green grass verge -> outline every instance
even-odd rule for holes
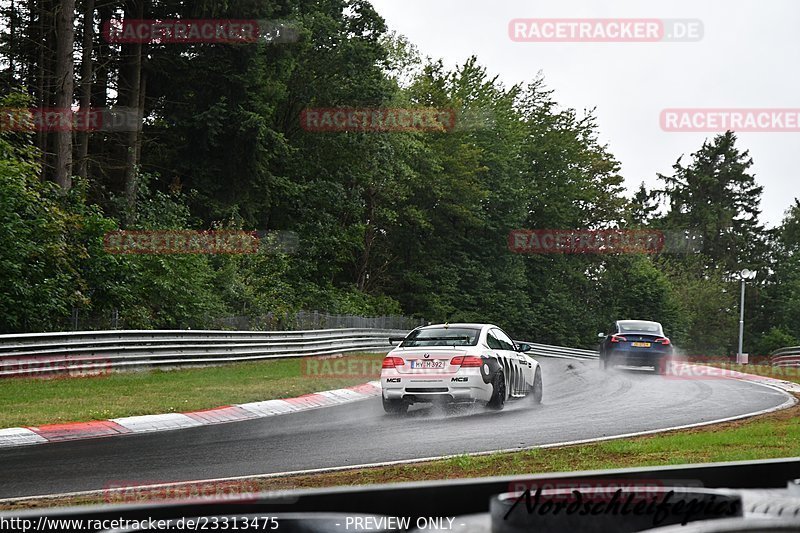
[[[508,475],[541,474],[557,472],[761,459],[800,456],[800,405],[788,409],[748,419],[669,433],[574,446],[478,456],[462,456],[439,461],[276,478],[251,479],[242,481],[240,487],[212,484],[209,489],[197,484],[173,490],[172,494],[213,494],[215,489],[221,494],[258,490],[262,491],[334,486]],[[123,497],[111,494],[97,494],[70,498],[28,500],[0,505],[0,509],[11,509],[125,502],[164,499],[164,494],[158,490],[144,491],[140,489],[136,495],[132,492]]]
[[[354,354],[346,356],[360,364],[351,367],[352,373],[334,372],[319,359],[316,367],[307,365],[315,359],[300,358],[240,363],[211,367],[115,373],[91,377],[60,377],[48,379],[25,378],[0,379],[0,428],[107,419],[128,416],[199,410],[232,404],[283,398],[360,384],[379,377],[380,369],[379,362],[375,373],[372,361],[380,361],[385,354]],[[360,375],[361,370],[366,369],[368,375]]]

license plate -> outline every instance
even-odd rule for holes
[[[635,347],[640,347],[649,348],[651,345],[651,343],[647,342],[632,342],[632,346]]]
[[[411,360],[411,369],[443,369],[445,366],[445,360]]]

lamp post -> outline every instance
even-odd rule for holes
[[[745,284],[746,280],[751,280],[755,278],[757,273],[756,271],[752,271],[748,269],[744,269],[740,272],[741,286],[740,315],[739,326],[739,336],[737,357],[736,364],[745,364],[747,363],[745,355],[742,353],[743,347],[744,308],[745,298]]]

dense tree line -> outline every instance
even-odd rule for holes
[[[363,314],[408,314],[434,321],[491,321],[504,325],[513,335],[548,343],[590,346],[615,318],[658,319],[686,352],[723,354],[735,351],[738,298],[737,272],[746,266],[762,273],[749,289],[746,351],[762,353],[800,340],[800,204],[796,201],[781,227],[768,231],[759,223],[761,190],[749,170],[752,162],[732,131],[709,139],[688,158],[679,158],[659,188],[625,196],[619,162],[599,140],[595,116],[561,106],[542,78],[507,88],[473,57],[451,70],[435,59],[422,58],[410,42],[391,32],[367,0],[184,2],[173,0],[2,0],[4,34],[0,39],[0,108],[120,108],[136,110],[138,126],[128,131],[0,131],[0,332],[41,331],[63,328],[74,309],[99,318],[118,308],[122,327],[201,327],[227,315],[288,314],[300,308]],[[300,245],[295,254],[114,256],[103,250],[103,234],[119,228],[283,230],[297,233]],[[507,246],[508,232],[517,228],[654,229],[700,236],[697,250],[662,254],[515,254]],[[254,43],[115,43],[103,38],[103,28],[114,19],[241,19],[289,21],[294,38],[267,36]],[[304,108],[370,107],[454,109],[460,126],[444,132],[313,132],[300,127]]]

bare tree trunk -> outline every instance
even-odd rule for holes
[[[97,44],[97,64],[95,69],[95,82],[93,86],[93,93],[92,102],[99,107],[107,107],[108,103],[109,69],[112,61],[111,56],[111,47],[104,39],[100,39]],[[112,19],[113,15],[113,6],[107,2],[100,2],[97,6],[97,10],[99,14],[101,28],[105,27],[106,22]]]
[[[49,87],[46,83],[46,76],[49,71],[46,67],[46,62],[49,55],[46,53],[49,40],[47,31],[46,16],[49,14],[48,9],[49,5],[45,5],[45,2],[36,2],[36,0],[29,0],[30,12],[32,18],[38,10],[38,32],[35,36],[34,42],[38,43],[38,50],[37,61],[38,71],[36,77],[36,104],[39,110],[49,105]],[[40,152],[40,157],[41,179],[46,179],[47,173],[47,133],[42,129],[37,130],[37,138],[36,145]]]
[[[132,131],[128,133],[126,141],[125,184],[125,194],[129,217],[134,221],[136,217],[135,209],[138,186],[138,170],[140,149],[141,121],[143,110],[140,104],[143,104],[144,90],[142,76],[142,43],[136,43],[131,46],[131,54],[129,64],[129,76],[127,80],[129,85],[127,95],[127,105],[131,108],[137,108],[137,127]],[[136,13],[132,18],[142,19],[144,14],[144,0],[136,0],[135,5]]]
[[[88,113],[91,105],[92,83],[92,75],[93,71],[92,62],[92,58],[94,30],[94,0],[85,0],[86,4],[85,6],[84,17],[81,66],[80,109]],[[77,174],[84,178],[88,178],[88,165],[89,131],[85,130],[78,134],[78,167]]]
[[[16,8],[15,1],[11,0],[9,15],[9,26],[10,30],[9,43],[9,52],[8,56],[9,66],[9,77],[13,82],[15,79],[15,58],[16,54],[15,39],[16,32],[18,31],[16,25]]]
[[[62,0],[57,8],[56,25],[57,42],[56,61],[56,106],[60,112],[70,113],[74,95],[74,62],[72,57],[74,42],[74,22],[75,0]],[[68,191],[72,186],[72,127],[59,129],[55,134],[56,148],[55,180],[64,191]]]
[[[147,71],[142,70],[140,77],[140,82],[139,99],[137,109],[137,135],[135,147],[136,151],[135,153],[137,165],[138,165],[141,159],[142,137],[143,114],[144,114],[146,90],[147,84]]]
[[[376,236],[376,231],[374,223],[375,209],[375,195],[374,191],[371,187],[366,190],[367,218],[367,222],[364,234],[364,249],[358,263],[357,279],[356,284],[359,291],[367,291],[370,281],[370,274],[371,254]]]

